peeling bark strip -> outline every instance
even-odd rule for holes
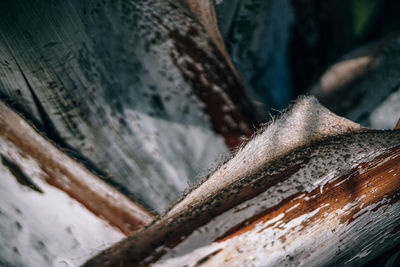
[[[178,27],[165,18],[165,14],[160,14],[159,10],[155,11],[145,10],[149,13],[143,16],[153,24],[155,29],[167,35],[172,42],[173,46],[168,53],[176,67],[180,72],[184,80],[189,84],[191,88],[204,103],[213,125],[215,131],[223,136],[228,147],[233,148],[241,144],[244,138],[251,136],[262,121],[247,93],[248,93],[230,61],[226,60],[227,55],[223,53],[223,49],[217,42],[213,42],[209,35],[205,34],[203,28],[190,17],[185,17],[188,27]],[[169,12],[172,7],[178,10],[182,8],[178,2],[170,1],[170,6],[162,11]],[[146,10],[146,6],[133,2],[129,3],[136,9]],[[195,8],[190,4],[191,9]]]
[[[0,164],[0,175],[1,179],[0,190],[0,266],[58,266],[63,263],[69,266],[79,266],[94,255],[96,250],[108,247],[127,236],[118,229],[109,224],[105,218],[98,216],[65,192],[47,183],[44,177],[48,176],[40,165],[40,161],[22,150],[0,133],[0,149],[5,165]],[[40,192],[33,189],[39,188]]]
[[[205,50],[198,43],[196,39],[203,37],[197,27],[189,27],[188,31],[182,33],[179,29],[169,28],[157,14],[152,14],[152,17],[166,30],[174,45],[174,49],[169,52],[172,60],[181,73],[184,80],[190,85],[192,89],[204,103],[206,107],[207,114],[209,114],[215,131],[223,136],[228,147],[234,148],[241,144],[244,139],[252,135],[261,122],[261,118],[254,108],[254,106],[246,94],[246,90],[239,78],[214,43],[208,41],[209,51]]]
[[[362,163],[352,169],[348,174],[334,177],[322,187],[316,185],[312,191],[304,190],[281,200],[279,204],[266,209],[235,226],[219,237],[215,243],[209,243],[197,249],[192,249],[179,257],[160,262],[160,266],[193,266],[207,255],[212,255],[213,251],[219,252],[202,262],[203,266],[230,266],[234,265],[271,266],[325,266],[329,265],[340,266],[345,264],[359,266],[390,249],[400,242],[400,234],[398,230],[398,223],[400,219],[400,146],[396,146],[370,161]],[[395,133],[399,141],[400,131]],[[171,251],[172,256],[179,251]]]
[[[83,166],[73,160],[61,151],[50,142],[37,133],[34,129],[12,110],[0,101],[0,136],[13,143],[25,153],[37,160],[38,164],[47,175],[45,178],[49,184],[56,186],[84,205],[95,214],[104,218],[127,235],[150,223],[153,219],[152,215],[146,210],[138,204],[133,202],[84,168]],[[13,173],[16,173],[14,166]]]
[[[206,105],[207,113],[212,114],[211,120],[216,131],[224,137],[225,141],[229,148],[235,148],[242,143],[244,139],[250,137],[258,127],[261,121],[256,113],[253,109],[251,103],[244,94],[244,87],[236,76],[232,73],[230,73],[229,66],[223,62],[218,50],[213,49],[215,54],[210,56],[203,52],[192,39],[188,36],[181,35],[178,31],[171,31],[170,36],[174,41],[177,53],[172,52],[171,57],[184,78],[191,86],[198,96]],[[210,69],[205,70],[197,67],[195,62],[200,62],[198,61],[205,60],[211,64],[203,66]]]
[[[178,198],[187,185],[196,183],[199,173],[211,167],[221,154],[229,152],[226,144],[233,148],[242,141],[241,137],[251,135],[259,122],[259,116],[243,85],[203,26],[192,14],[181,0],[117,0],[113,1],[95,0],[56,0],[49,4],[45,2],[2,0],[0,6],[0,98],[29,120],[51,140],[77,158],[91,170],[97,171],[104,180],[151,210],[161,213]]]
[[[305,191],[297,193],[283,200],[277,205],[267,209],[267,210],[248,219],[233,227],[215,241],[221,242],[227,240],[253,230],[261,223],[270,222],[279,215],[284,214],[283,218],[281,218],[267,225],[263,228],[257,230],[258,233],[268,229],[279,229],[293,220],[317,210],[316,214],[301,223],[301,227],[290,230],[294,232],[299,232],[323,219],[330,213],[336,212],[336,218],[340,224],[348,225],[367,213],[376,211],[383,207],[390,205],[400,200],[400,145],[391,149],[386,153],[374,159],[370,162],[363,163],[352,169],[349,174],[344,175],[323,186],[322,188],[318,187],[310,192]],[[396,228],[390,234],[396,234]],[[285,235],[279,238],[284,239]]]
[[[192,205],[185,206],[189,213],[186,217],[164,218],[88,262],[85,266],[95,266],[101,262],[105,266],[112,266],[120,264],[136,266],[153,262],[166,253],[159,263],[168,266],[193,265],[214,250],[222,249],[215,257],[219,261],[212,261],[211,266],[219,266],[225,264],[246,264],[243,258],[256,254],[255,260],[250,262],[260,266],[268,262],[278,266],[289,262],[284,251],[290,249],[295,253],[300,249],[301,253],[293,256],[303,259],[321,244],[311,244],[310,251],[298,245],[306,240],[313,242],[313,237],[307,236],[309,231],[316,232],[324,228],[339,233],[341,239],[349,239],[352,233],[360,231],[359,223],[367,223],[369,212],[382,211],[381,207],[397,201],[400,185],[396,176],[400,174],[398,166],[400,159],[400,131],[381,132],[377,131],[366,131],[328,138],[293,152],[250,176],[248,180],[273,180],[267,173],[276,172],[283,174],[277,181],[262,185],[264,192],[247,201],[242,202],[224,213],[219,210],[221,215],[217,216],[218,208],[204,204],[206,209],[199,208],[199,214],[191,210]],[[243,199],[241,192],[248,188],[257,189],[251,181],[243,182],[240,192],[233,193],[233,199],[222,195],[221,204],[226,206],[238,199]],[[340,261],[350,260],[349,255],[353,256],[362,250],[351,253],[339,249],[336,256],[331,254],[326,260]],[[391,246],[391,242],[384,248],[381,243],[369,242],[374,246],[379,244],[379,248],[363,261],[370,259]],[[393,224],[400,215],[399,213],[388,213],[384,224]],[[198,222],[204,220],[206,216],[214,217],[209,223],[199,228]],[[289,173],[284,173],[285,166],[302,166]],[[198,227],[188,238],[188,227]],[[263,258],[259,261],[260,255],[271,255],[271,261]],[[325,234],[317,239],[322,243],[326,241]],[[269,251],[281,251],[282,255],[270,254]],[[240,247],[244,252],[233,252],[235,247]],[[251,218],[248,222],[240,223],[246,217]],[[209,197],[207,201],[212,203],[215,199]],[[338,223],[331,229],[333,220]],[[218,239],[225,242],[211,243]],[[235,192],[235,188],[231,188],[227,191]],[[391,232],[396,225],[389,227]],[[332,242],[334,247],[339,243]],[[233,235],[238,235],[239,241]],[[362,246],[356,243],[354,247]],[[276,166],[274,171],[271,166]],[[312,259],[317,256],[312,254]]]
[[[122,264],[150,264],[167,253],[161,260],[178,255],[190,249],[209,244],[242,220],[257,214],[272,204],[276,205],[284,198],[296,193],[322,186],[334,176],[344,174],[356,165],[374,158],[392,146],[400,144],[400,137],[397,132],[360,131],[360,126],[345,119],[338,117],[319,105],[315,98],[301,98],[293,106],[238,152],[236,156],[222,166],[206,181],[187,195],[158,220],[151,225],[89,261],[86,266]]]

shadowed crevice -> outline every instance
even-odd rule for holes
[[[6,156],[2,154],[0,154],[1,159],[4,166],[7,167],[11,174],[15,177],[17,182],[21,185],[29,188],[41,194],[43,194],[44,193],[41,188],[34,183],[25,173],[19,166]]]

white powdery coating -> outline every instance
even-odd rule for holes
[[[9,264],[16,266],[78,266],[102,250],[110,246],[125,237],[120,231],[93,214],[78,202],[56,188],[49,185],[43,180],[43,174],[36,161],[21,152],[11,143],[1,138],[0,143],[1,152],[10,159],[19,163],[27,175],[44,193],[39,193],[19,184],[16,179],[6,166],[0,164],[0,172],[2,179],[0,186],[0,263]]]
[[[369,119],[371,128],[382,129],[392,129],[395,127],[396,123],[400,117],[400,89],[390,95],[385,101],[372,112]]]
[[[135,133],[137,139],[143,141],[137,151],[143,151],[143,154],[152,154],[152,160],[158,162],[151,167],[156,170],[151,181],[160,179],[159,184],[170,183],[174,184],[178,189],[182,191],[188,186],[188,182],[193,182],[195,178],[188,177],[188,173],[195,173],[199,174],[207,171],[206,166],[212,166],[221,153],[228,153],[222,137],[217,135],[213,131],[200,126],[196,126],[184,125],[180,123],[167,121],[146,115],[146,114],[131,110],[126,110],[126,115],[131,128],[140,126],[140,130]],[[141,166],[132,166],[129,167],[137,172],[135,173],[141,173]],[[155,191],[147,193],[153,196],[154,200],[159,197]],[[195,172],[191,169],[190,164],[181,164],[190,161],[196,168]],[[171,178],[165,181],[161,177],[157,177],[159,173]],[[181,166],[181,168],[173,168],[173,166]],[[134,117],[138,118],[135,120],[131,119]],[[171,142],[175,143],[171,147]],[[179,140],[178,143],[173,141]],[[123,138],[130,138],[128,136]],[[128,181],[134,183],[135,181]]]
[[[336,260],[334,259],[343,255],[342,251],[351,248],[355,250],[349,253],[359,252],[352,257],[346,263],[353,263],[358,259],[368,256],[376,245],[380,243],[376,240],[384,240],[385,236],[378,236],[377,234],[380,230],[379,223],[367,225],[370,220],[376,221],[387,216],[382,216],[384,208],[380,208],[377,212],[367,212],[360,217],[357,221],[349,224],[341,224],[336,214],[328,214],[323,220],[318,221],[306,228],[306,231],[296,231],[296,227],[301,227],[301,223],[319,212],[323,205],[313,211],[285,224],[280,224],[278,228],[262,230],[270,222],[264,222],[257,225],[254,229],[223,244],[218,245],[224,248],[223,254],[215,255],[216,259],[210,263],[220,266],[237,266],[245,263],[257,266],[320,266]],[[388,206],[387,212],[397,218],[399,214],[395,210],[400,206],[397,202],[394,206]],[[360,225],[369,229],[364,229],[365,233],[369,231],[369,235],[358,235],[357,231],[352,230],[360,227]],[[387,230],[393,228],[392,224],[388,226],[384,225]],[[232,255],[231,260],[225,261],[229,254]],[[241,249],[240,253],[236,252],[237,247]],[[340,212],[347,212],[347,208]],[[285,239],[278,239],[283,236]]]
[[[180,3],[170,5],[169,1],[148,0],[144,1],[119,0],[102,3],[102,16],[86,16],[84,11],[97,10],[96,3],[79,1],[73,2],[60,1],[55,6],[42,3],[28,4],[17,10],[9,10],[18,13],[21,18],[17,23],[11,22],[15,34],[4,36],[7,46],[0,44],[0,56],[10,64],[0,65],[0,90],[17,103],[27,107],[25,112],[40,122],[41,118],[34,103],[27,81],[54,125],[61,139],[92,163],[115,183],[124,187],[129,196],[140,201],[151,209],[161,212],[176,200],[187,184],[197,181],[194,177],[227,150],[220,135],[213,133],[213,127],[204,103],[197,95],[187,77],[198,76],[200,72],[206,75],[212,70],[209,64],[178,48],[181,43],[169,34],[175,33],[190,39],[196,44],[195,48],[205,53],[210,58],[215,58],[214,49],[204,29],[197,20],[191,17]],[[20,31],[28,32],[32,37],[28,48],[24,48],[25,35],[16,33]],[[134,111],[140,114],[137,121],[125,115]],[[43,30],[33,26],[39,19],[42,25],[47,25]],[[184,66],[195,65],[196,71]],[[9,22],[5,21],[1,26],[7,28]],[[65,16],[58,16],[61,9]],[[19,97],[14,91],[23,92]],[[149,135],[143,139],[143,132]],[[194,30],[198,35],[189,34]],[[41,15],[46,9],[46,17]]]
[[[216,256],[217,260],[212,262],[218,266],[248,266],[249,264],[253,264],[265,266],[265,264],[270,263],[282,258],[281,254],[285,253],[285,249],[282,249],[282,242],[278,240],[279,237],[285,235],[292,229],[300,225],[305,220],[317,214],[323,205],[315,210],[299,217],[285,224],[279,224],[281,230],[270,231],[268,230],[263,230],[263,228],[272,223],[279,222],[284,216],[284,214],[280,214],[270,220],[257,224],[254,229],[241,235],[220,243],[213,243],[209,245],[195,250],[190,254],[168,260],[160,263],[159,266],[193,266],[206,256],[222,248],[226,258]],[[229,257],[230,254],[236,258]]]
[[[81,165],[62,152],[50,142],[38,133],[24,120],[5,105],[0,102],[0,125],[5,128],[7,132],[17,138],[28,140],[30,143],[34,144],[33,149],[40,152],[37,160],[42,164],[50,164],[54,163],[59,167],[54,168],[56,179],[63,179],[63,184],[67,185],[73,180],[78,181],[78,183],[87,186],[93,192],[103,198],[118,205],[122,209],[140,218],[143,222],[148,223],[153,219],[148,213],[138,206],[125,196],[112,187],[107,184],[94,175]],[[2,152],[10,150],[11,152],[14,146],[8,143],[10,145],[2,145],[1,150]],[[70,177],[66,177],[61,170],[57,169],[58,168],[68,170]],[[21,157],[18,162],[21,164],[25,161]],[[25,168],[30,172],[32,166]]]

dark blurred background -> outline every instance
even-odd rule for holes
[[[265,104],[267,108],[281,109],[287,106],[288,102],[300,94],[304,94],[318,79],[328,66],[337,61],[348,52],[400,30],[400,2],[395,0],[327,0],[323,1],[301,0],[266,1],[256,0],[234,0],[222,2],[217,8],[221,31],[225,40],[227,48],[247,84],[253,89],[260,100]]]

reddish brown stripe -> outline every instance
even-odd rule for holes
[[[12,122],[0,121],[0,135],[11,142],[22,151],[36,160],[40,164],[43,171],[47,174],[46,181],[50,184],[60,189],[81,203],[87,208],[98,216],[103,218],[127,235],[143,227],[147,223],[141,218],[136,216],[129,211],[124,210],[118,203],[114,203],[109,199],[91,189],[89,185],[82,183],[76,175],[55,160],[49,155],[36,146],[35,142],[25,139],[22,132],[28,130],[23,128],[18,128],[22,118],[18,118],[19,120]],[[147,211],[135,202],[135,206],[145,212]],[[143,219],[152,218],[149,212],[148,217]],[[7,123],[15,123],[15,125],[7,125]],[[11,112],[9,116],[14,116]],[[63,179],[64,175],[68,179]]]
[[[184,80],[190,85],[194,92],[204,103],[207,114],[209,114],[214,130],[223,136],[228,147],[233,148],[237,147],[246,137],[250,137],[258,126],[261,121],[253,105],[250,100],[246,95],[246,89],[241,81],[232,70],[224,57],[211,40],[208,44],[211,52],[207,52],[196,43],[195,39],[199,34],[198,30],[192,26],[184,35],[178,30],[167,27],[157,15],[152,14],[153,19],[168,32],[169,37],[173,42],[174,48],[169,54],[175,65],[181,73]],[[199,64],[202,69],[197,68]]]
[[[57,187],[82,204],[88,209],[99,217],[106,219],[111,224],[122,231],[127,236],[140,229],[146,224],[140,220],[140,219],[131,215],[124,210],[103,198],[91,190],[88,190],[87,186],[76,181],[72,181],[68,184],[63,183],[60,179],[54,179],[55,170],[46,166],[42,166],[43,170],[47,173],[46,181],[51,185]]]
[[[302,224],[303,228],[315,221],[322,218],[325,212],[331,213],[344,208],[348,204],[363,196],[363,197],[350,212],[338,216],[342,224],[351,223],[363,214],[358,213],[368,206],[379,203],[385,196],[389,201],[378,205],[371,211],[375,211],[384,205],[389,205],[399,200],[400,196],[400,146],[397,147],[367,163],[362,163],[348,174],[340,177],[334,181],[325,185],[322,193],[319,187],[308,193],[304,192],[298,193],[287,198],[277,205],[268,209],[263,212],[252,217],[233,227],[216,240],[220,242],[242,234],[253,229],[256,224],[267,221],[282,213],[286,214],[280,221],[270,224],[260,231],[270,228],[279,228],[279,224],[284,224],[300,216],[313,211],[325,204],[330,204],[320,209],[315,215]]]

